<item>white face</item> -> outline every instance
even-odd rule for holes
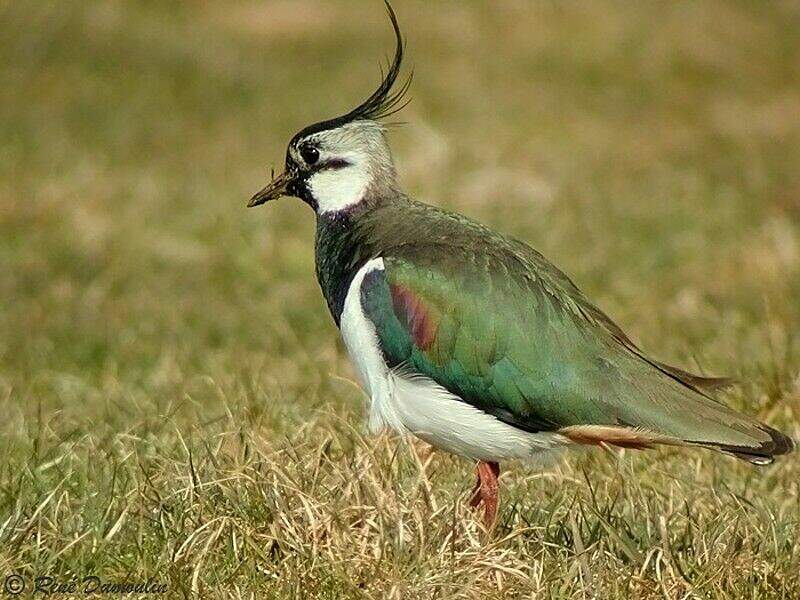
[[[368,159],[360,153],[354,152],[349,152],[336,156],[347,162],[348,166],[323,169],[313,174],[308,180],[308,189],[316,200],[318,213],[323,214],[343,211],[361,202],[364,197],[370,182],[370,176],[367,166]],[[326,152],[320,152],[320,161],[325,160]]]
[[[395,188],[395,172],[382,126],[372,121],[355,121],[338,128],[312,134],[298,142],[289,152],[302,170],[311,172],[306,181],[306,186],[316,202],[317,213],[321,215],[345,211],[362,202],[369,194]]]

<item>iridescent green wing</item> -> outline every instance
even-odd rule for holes
[[[616,422],[615,410],[604,399],[610,390],[602,377],[611,377],[614,367],[602,360],[602,344],[575,325],[574,317],[543,285],[542,279],[529,273],[527,267],[511,257],[486,251],[479,253],[465,248],[420,245],[394,248],[390,256],[384,256],[385,272],[373,272],[364,279],[361,293],[364,310],[375,326],[384,355],[391,367],[403,367],[429,377],[470,404],[529,431],[554,430],[569,424]]]
[[[367,316],[375,326],[380,345],[389,366],[427,376],[468,403],[512,425],[530,431],[550,431],[577,425],[609,425],[648,431],[692,443],[715,446],[748,459],[767,456],[789,442],[777,432],[718,403],[696,385],[704,379],[681,378],[682,371],[647,359],[603,313],[591,305],[565,276],[526,246],[510,242],[471,247],[465,244],[413,244],[397,246],[383,256],[385,270],[369,273],[362,283],[361,302]]]

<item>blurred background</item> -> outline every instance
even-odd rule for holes
[[[164,550],[188,532],[130,523],[149,501],[111,500],[96,490],[113,489],[129,500],[148,475],[163,495],[184,476],[188,452],[235,433],[266,452],[362,428],[362,399],[313,275],[313,213],[293,198],[248,211],[244,204],[283,163],[286,143],[300,127],[347,111],[373,90],[394,43],[383,7],[377,0],[280,0],[212,2],[46,1],[0,3],[0,387],[1,522],[10,517],[1,557],[14,568],[163,568]],[[414,68],[413,99],[389,133],[402,184],[411,196],[470,215],[532,244],[566,272],[642,346],[660,359],[711,374],[739,376],[746,384],[726,401],[797,435],[800,398],[800,3],[705,0],[693,2],[395,0],[395,8],[408,43],[407,69]],[[790,457],[784,470],[759,484],[771,515],[789,498],[787,528],[797,521],[797,467]],[[51,506],[36,512],[40,544],[27,545],[26,521],[51,491],[72,490],[48,522],[40,522]],[[456,496],[470,483],[469,465],[445,458],[438,485]],[[122,520],[110,543],[130,560],[89,558],[91,540],[104,540],[118,517]],[[752,473],[725,461],[724,473]],[[190,585],[179,569],[174,585]]]

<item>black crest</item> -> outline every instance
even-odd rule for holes
[[[379,86],[363,103],[344,115],[309,126],[298,133],[294,139],[298,139],[317,132],[336,128],[356,120],[378,120],[389,116],[399,111],[407,105],[410,100],[405,98],[411,83],[411,75],[396,91],[392,89],[399,75],[404,54],[405,44],[402,37],[396,15],[388,0],[384,0],[396,39],[396,47],[394,57],[390,64],[388,69]]]

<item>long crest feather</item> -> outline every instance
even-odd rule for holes
[[[407,78],[399,88],[393,91],[392,89],[399,75],[404,55],[405,45],[394,10],[388,0],[384,0],[396,38],[396,47],[394,56],[385,75],[382,74],[382,80],[377,89],[360,105],[337,119],[343,122],[348,122],[360,119],[371,120],[378,120],[394,114],[406,106],[409,100],[405,97],[411,85],[412,75]]]
[[[396,47],[394,55],[385,74],[381,71],[381,82],[376,90],[361,104],[344,115],[317,123],[305,128],[296,135],[293,141],[317,132],[336,128],[356,120],[379,120],[395,114],[407,105],[410,100],[406,96],[411,84],[413,72],[397,89],[393,89],[400,73],[405,51],[405,45],[395,12],[388,0],[384,0],[387,10],[396,38]]]

